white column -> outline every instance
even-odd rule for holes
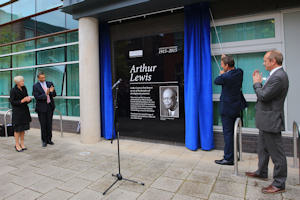
[[[79,18],[79,70],[80,92],[80,112],[81,134],[81,143],[91,144],[96,143],[100,140],[101,129],[100,108],[100,90],[99,67],[99,41],[98,20],[95,18],[89,17]]]

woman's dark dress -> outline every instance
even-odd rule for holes
[[[11,89],[10,94],[10,102],[12,106],[12,123],[15,132],[22,132],[30,129],[30,126],[31,118],[28,106],[28,102],[22,103],[21,104],[21,100],[25,97],[28,96],[27,90],[25,86],[21,87],[22,89],[21,91],[15,84],[15,87]]]

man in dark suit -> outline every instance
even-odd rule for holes
[[[221,66],[223,69],[218,77],[213,81],[217,85],[222,85],[222,90],[220,100],[220,112],[222,121],[225,147],[224,145],[224,158],[220,160],[215,160],[216,164],[227,165],[233,165],[234,157],[233,149],[234,149],[233,143],[234,125],[236,118],[240,116],[241,108],[242,110],[243,96],[241,92],[243,77],[243,72],[240,68],[235,68],[235,65],[233,57],[228,55],[222,55],[221,60]]]
[[[273,176],[274,180],[272,184],[262,189],[262,193],[279,193],[285,191],[285,184],[287,176],[287,163],[282,140],[281,131],[284,130],[284,102],[288,92],[289,82],[287,74],[282,67],[283,55],[278,50],[271,50],[264,55],[264,65],[266,70],[270,71],[270,75],[263,86],[262,83],[262,78],[260,73],[257,69],[253,74],[253,86],[257,96],[256,111],[256,126],[259,130],[258,145],[258,169],[254,172],[246,172],[246,176],[261,179],[267,179],[268,175],[268,167],[270,156],[274,164]]]
[[[55,108],[55,104],[53,99],[56,95],[56,94],[53,83],[51,82],[46,81],[45,75],[43,72],[39,72],[37,78],[40,81],[33,85],[33,94],[36,100],[36,106],[35,110],[38,114],[38,116],[41,128],[41,132],[42,146],[46,148],[47,144],[54,145],[52,141],[52,123],[53,113]]]

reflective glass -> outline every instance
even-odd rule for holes
[[[68,116],[80,116],[80,100],[78,99],[69,99],[67,100]]]
[[[55,102],[56,110],[60,111],[62,114],[63,115],[67,115],[67,109],[66,111],[67,107],[67,104],[66,99],[59,99],[55,98],[54,100]],[[55,112],[54,115],[58,115],[59,114]]]
[[[11,84],[11,72],[9,71],[4,71],[0,72],[0,95],[8,95],[10,94]]]
[[[219,106],[219,101],[214,101],[213,104],[213,125],[218,126],[222,126],[221,115],[220,117]]]
[[[65,34],[62,34],[54,36],[38,39],[37,40],[37,48],[47,47],[48,46],[52,46],[62,44],[66,43],[65,42]]]
[[[36,0],[36,4],[37,12],[40,12],[51,9],[52,8],[53,8],[63,5],[63,2],[60,0]]]
[[[1,98],[0,96],[0,111],[7,111],[7,108],[11,108],[11,105],[9,101],[9,98]],[[4,109],[1,109],[2,108]]]
[[[78,20],[73,19],[72,15],[68,14],[66,14],[66,28],[69,29],[78,29]]]
[[[220,42],[228,42],[241,41],[259,39],[270,38],[274,38],[275,36],[275,20],[273,19],[268,19],[266,20],[256,21],[243,23],[227,25],[219,26],[216,27]],[[211,27],[211,35],[212,39],[211,39],[213,44],[218,43],[216,32],[214,27]]]
[[[1,7],[0,8],[0,24],[3,24],[11,21],[11,4]]]
[[[235,66],[242,69],[244,72],[243,81],[243,85],[242,89],[244,94],[254,94],[253,85],[252,75],[253,71],[257,69],[261,72],[262,72],[263,77],[267,77],[268,73],[263,65],[263,57],[265,53],[266,52],[260,52],[256,53],[252,53],[240,54],[233,55],[235,62]],[[219,69],[213,57],[212,60],[212,79],[214,82],[214,80],[219,74]],[[220,94],[221,92],[221,86],[216,85],[213,83],[213,93],[216,94]],[[216,58],[220,66],[220,56],[216,56]]]
[[[79,50],[78,45],[70,45],[72,46],[67,46],[67,61],[78,61],[79,59]]]
[[[12,56],[12,67],[14,68],[28,66],[34,66],[35,64],[35,52],[29,52],[31,53],[26,53],[15,55]]]
[[[43,71],[44,72],[46,76],[46,80],[49,81],[53,82],[57,95],[57,96],[61,96],[62,92],[63,80],[65,70],[65,66],[63,65],[59,66],[47,67],[42,68],[38,68],[36,71],[36,75],[41,71]]]
[[[67,65],[67,96],[79,96],[79,64],[73,64],[71,65]]]
[[[55,11],[51,12],[50,12],[36,17],[37,25],[37,34],[38,36],[41,35],[58,32],[61,31],[66,30],[65,25],[65,14],[62,12],[58,10]]]
[[[65,58],[64,47],[59,48],[46,50],[45,50],[37,52],[37,63],[38,65],[42,64],[55,63],[60,62],[64,62],[65,60]]]
[[[23,69],[19,70],[13,70],[12,73],[12,83],[13,87],[15,85],[14,80],[13,80],[15,76],[23,76],[24,78],[24,83],[27,89],[28,95],[31,96],[32,94],[32,90],[34,82],[34,75],[35,75],[34,73],[35,69]]]
[[[6,45],[8,46],[4,46],[0,47],[0,55],[11,53],[11,45]]]
[[[78,31],[74,31],[74,32],[67,33],[67,43],[73,42],[77,42],[78,40]]]
[[[0,57],[0,69],[4,69],[12,67],[11,66],[11,56],[7,56],[5,57]]]
[[[35,1],[33,0],[19,0],[21,1],[17,1],[11,4],[12,6],[12,20],[14,20],[25,17],[31,15],[35,14]]]
[[[17,33],[13,33],[11,28],[12,28],[11,24],[7,24],[9,25],[1,26],[0,29],[0,44],[3,44],[8,43],[12,41],[12,38],[14,38],[16,34]]]
[[[253,102],[248,102],[248,106],[243,112],[243,126],[249,128],[254,128],[256,127],[255,122],[255,104],[257,103]]]
[[[12,51],[14,52],[18,52],[28,50],[34,49],[35,47],[35,42],[36,41],[32,40],[30,41],[19,43],[12,45]]]
[[[31,38],[35,37],[35,18],[31,18],[23,20],[13,23],[12,26],[12,31],[14,34],[12,38],[13,41],[16,41]]]

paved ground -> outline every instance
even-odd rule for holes
[[[182,146],[176,146],[127,140],[121,140],[121,164],[123,177],[145,182],[145,187],[124,181],[119,182],[107,195],[103,196],[102,192],[115,180],[111,176],[111,172],[117,172],[116,142],[112,145],[107,141],[102,141],[95,145],[84,145],[79,142],[79,135],[65,133],[62,139],[57,132],[53,133],[55,145],[42,149],[40,141],[39,130],[33,129],[26,135],[27,151],[19,153],[14,150],[13,143],[13,138],[0,138],[0,199],[11,200],[30,200],[34,199],[45,200],[62,200],[66,199],[79,200],[109,199],[114,200],[129,200],[133,199],[144,200],[165,200],[169,199],[180,200],[212,199],[217,200],[224,199],[228,200],[247,199],[300,199],[300,188],[297,184],[299,180],[298,169],[292,168],[292,159],[288,157],[289,167],[287,185],[287,192],[283,194],[271,195],[265,195],[260,192],[262,186],[266,186],[272,181],[257,181],[244,176],[245,171],[256,169],[257,159],[256,154],[244,154],[244,160],[239,162],[240,176],[233,176],[233,166],[219,166],[213,163],[222,156],[222,151],[212,151],[208,152],[199,150],[195,152],[189,150]],[[269,177],[273,177],[271,169]]]

